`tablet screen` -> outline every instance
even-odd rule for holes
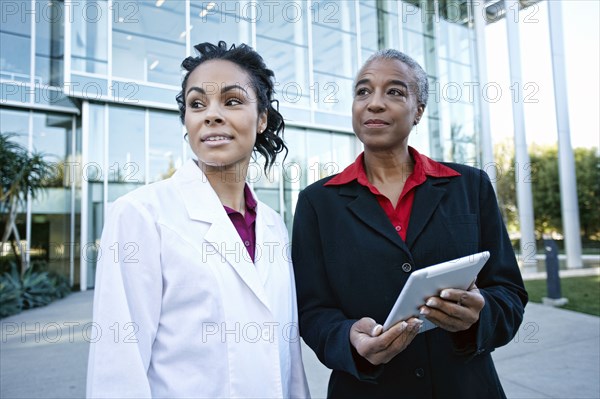
[[[436,326],[419,313],[419,308],[424,305],[427,298],[439,295],[442,289],[453,288],[466,290],[475,280],[479,272],[490,257],[489,251],[485,251],[416,270],[411,274],[399,295],[390,313],[383,326],[384,332],[398,322],[414,317],[420,318],[423,322],[420,332],[426,331]]]

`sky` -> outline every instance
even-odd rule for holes
[[[566,62],[570,130],[572,147],[600,147],[600,49],[600,0],[567,0],[562,2],[562,16]],[[528,145],[534,144],[551,145],[557,143],[557,135],[550,47],[547,2],[543,1],[530,8],[521,11],[519,17],[521,56],[521,66],[523,81],[519,91],[524,108],[526,137]],[[505,19],[499,22],[488,25],[486,29],[488,80],[499,85],[503,94],[497,102],[490,102],[490,119],[492,136],[495,143],[513,134],[508,57]]]

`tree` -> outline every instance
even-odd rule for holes
[[[575,148],[574,155],[576,167],[577,192],[580,216],[580,222],[585,238],[600,240],[600,153],[598,149],[590,148]]]
[[[529,150],[531,165],[515,166],[514,153],[511,140],[497,144],[495,148],[495,158],[499,167],[499,175],[496,184],[500,207],[510,231],[518,231],[518,214],[516,201],[515,178],[526,178],[524,173],[531,166],[531,177],[534,212],[536,230],[538,234],[557,232],[563,233],[558,156],[558,148],[554,146],[531,146]],[[577,187],[577,193],[581,227],[583,236],[589,239],[600,239],[600,155],[596,149],[582,148],[575,148],[574,153]]]
[[[4,226],[0,248],[4,248],[12,233],[18,246],[21,242],[21,238],[15,223],[19,207],[24,208],[29,194],[32,199],[45,190],[47,183],[52,179],[53,171],[51,164],[44,159],[44,154],[37,152],[29,153],[27,149],[12,139],[14,134],[0,133],[0,212]],[[21,249],[20,254],[21,274],[29,267],[25,251]],[[12,246],[17,260],[20,260],[14,244]]]
[[[519,223],[516,199],[515,166],[514,149],[514,144],[512,138],[508,138],[497,144],[494,149],[494,158],[497,166],[496,171],[497,175],[496,186],[498,200],[501,211],[509,232],[517,232]]]
[[[562,232],[562,215],[560,189],[558,155],[558,150],[556,146],[540,146],[534,145],[529,148],[531,167],[532,191],[536,231],[541,234],[556,232]]]

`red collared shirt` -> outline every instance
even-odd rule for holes
[[[409,152],[414,162],[414,167],[413,171],[408,178],[405,183],[397,204],[395,208],[389,199],[381,193],[374,185],[370,183],[367,177],[364,165],[364,152],[357,157],[354,163],[350,165],[339,174],[327,182],[324,186],[337,185],[343,185],[355,180],[360,184],[368,188],[375,196],[378,202],[385,212],[395,229],[404,241],[406,238],[406,234],[409,223],[412,208],[414,200],[415,189],[426,181],[427,176],[436,177],[449,177],[460,176],[460,173],[435,161],[421,154],[416,150],[409,146]]]
[[[253,196],[251,190],[246,183],[244,190],[246,213],[243,215],[235,210],[226,206],[224,208],[238,233],[253,263],[255,260],[255,249],[256,235],[255,231],[256,209],[257,203]]]

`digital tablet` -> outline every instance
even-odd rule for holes
[[[489,258],[489,252],[485,251],[445,262],[414,271],[407,280],[383,326],[384,332],[396,323],[416,316],[423,321],[420,333],[436,327],[437,326],[420,314],[420,308],[424,305],[427,298],[438,295],[443,289],[452,288],[467,290],[476,279],[477,275]]]

